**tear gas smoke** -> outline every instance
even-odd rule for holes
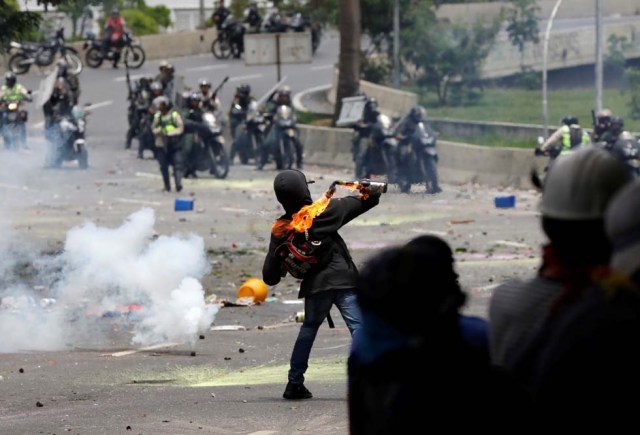
[[[107,334],[103,313],[113,313],[117,307],[137,304],[142,308],[128,314],[124,320],[131,329],[134,344],[146,345],[169,341],[194,342],[200,333],[211,326],[218,306],[205,304],[203,287],[199,281],[209,270],[203,239],[193,233],[154,237],[155,212],[148,207],[130,215],[119,228],[111,229],[99,227],[90,222],[69,230],[63,252],[49,257],[41,257],[32,261],[35,276],[31,281],[43,283],[47,291],[38,293],[33,286],[15,279],[8,280],[3,276],[3,283],[12,283],[0,289],[0,338],[0,352],[27,350],[53,350],[81,344],[97,347],[106,345]],[[13,245],[0,238],[0,254],[5,254]],[[55,305],[43,297],[56,299]]]

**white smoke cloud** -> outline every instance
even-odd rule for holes
[[[218,307],[204,303],[204,290],[199,280],[209,271],[203,239],[195,234],[183,234],[155,237],[155,212],[149,208],[145,208],[128,217],[120,227],[113,229],[98,227],[90,222],[69,230],[63,252],[55,256],[33,260],[38,276],[37,281],[45,283],[56,302],[53,306],[41,307],[43,293],[35,296],[33,289],[23,283],[0,291],[4,309],[0,309],[0,336],[6,336],[8,331],[19,330],[11,341],[0,340],[0,352],[42,349],[51,350],[81,343],[97,346],[106,339],[103,314],[117,312],[118,307],[138,305],[142,308],[127,315],[125,321],[132,330],[134,344],[146,345],[169,341],[192,342],[213,322]],[[0,240],[0,251],[9,247]],[[38,341],[33,337],[48,337]]]

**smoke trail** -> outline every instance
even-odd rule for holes
[[[193,233],[154,237],[155,212],[149,208],[144,208],[128,217],[120,227],[114,229],[102,228],[88,222],[69,231],[62,253],[49,258],[41,258],[34,261],[39,281],[47,282],[56,301],[53,307],[40,308],[32,292],[16,286],[2,292],[4,310],[0,310],[0,335],[6,336],[5,332],[17,329],[23,332],[13,340],[0,340],[0,352],[28,349],[52,349],[80,343],[90,343],[94,347],[106,339],[103,314],[113,312],[117,307],[139,304],[142,308],[126,319],[133,328],[133,343],[144,345],[167,341],[194,341],[198,334],[210,326],[217,311],[217,306],[205,305],[203,288],[199,281],[209,270],[203,239]],[[44,344],[32,337],[48,336]],[[11,304],[10,310],[6,308],[8,300]]]

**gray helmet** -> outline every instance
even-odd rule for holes
[[[4,76],[5,80],[7,86],[12,87],[14,86],[17,80],[16,74],[11,71],[7,71]]]
[[[617,191],[629,181],[629,174],[624,165],[607,151],[597,148],[592,147],[581,149],[571,154],[558,157],[549,171],[544,184],[540,210],[543,216],[556,219],[567,220],[585,220],[602,219],[609,201]]]
[[[157,81],[153,81],[150,85],[150,88],[153,92],[154,90],[158,90],[162,91],[163,87],[161,82]]]
[[[158,107],[162,104],[166,105],[170,109],[172,105],[171,102],[168,97],[164,96],[159,96],[153,100],[153,103]]]
[[[198,84],[200,87],[205,86],[211,87],[212,85],[210,81],[208,79],[204,78],[200,78],[198,81]]]

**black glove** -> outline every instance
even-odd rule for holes
[[[534,151],[534,155],[537,156],[544,156],[545,154],[545,152],[539,148],[535,148]]]

